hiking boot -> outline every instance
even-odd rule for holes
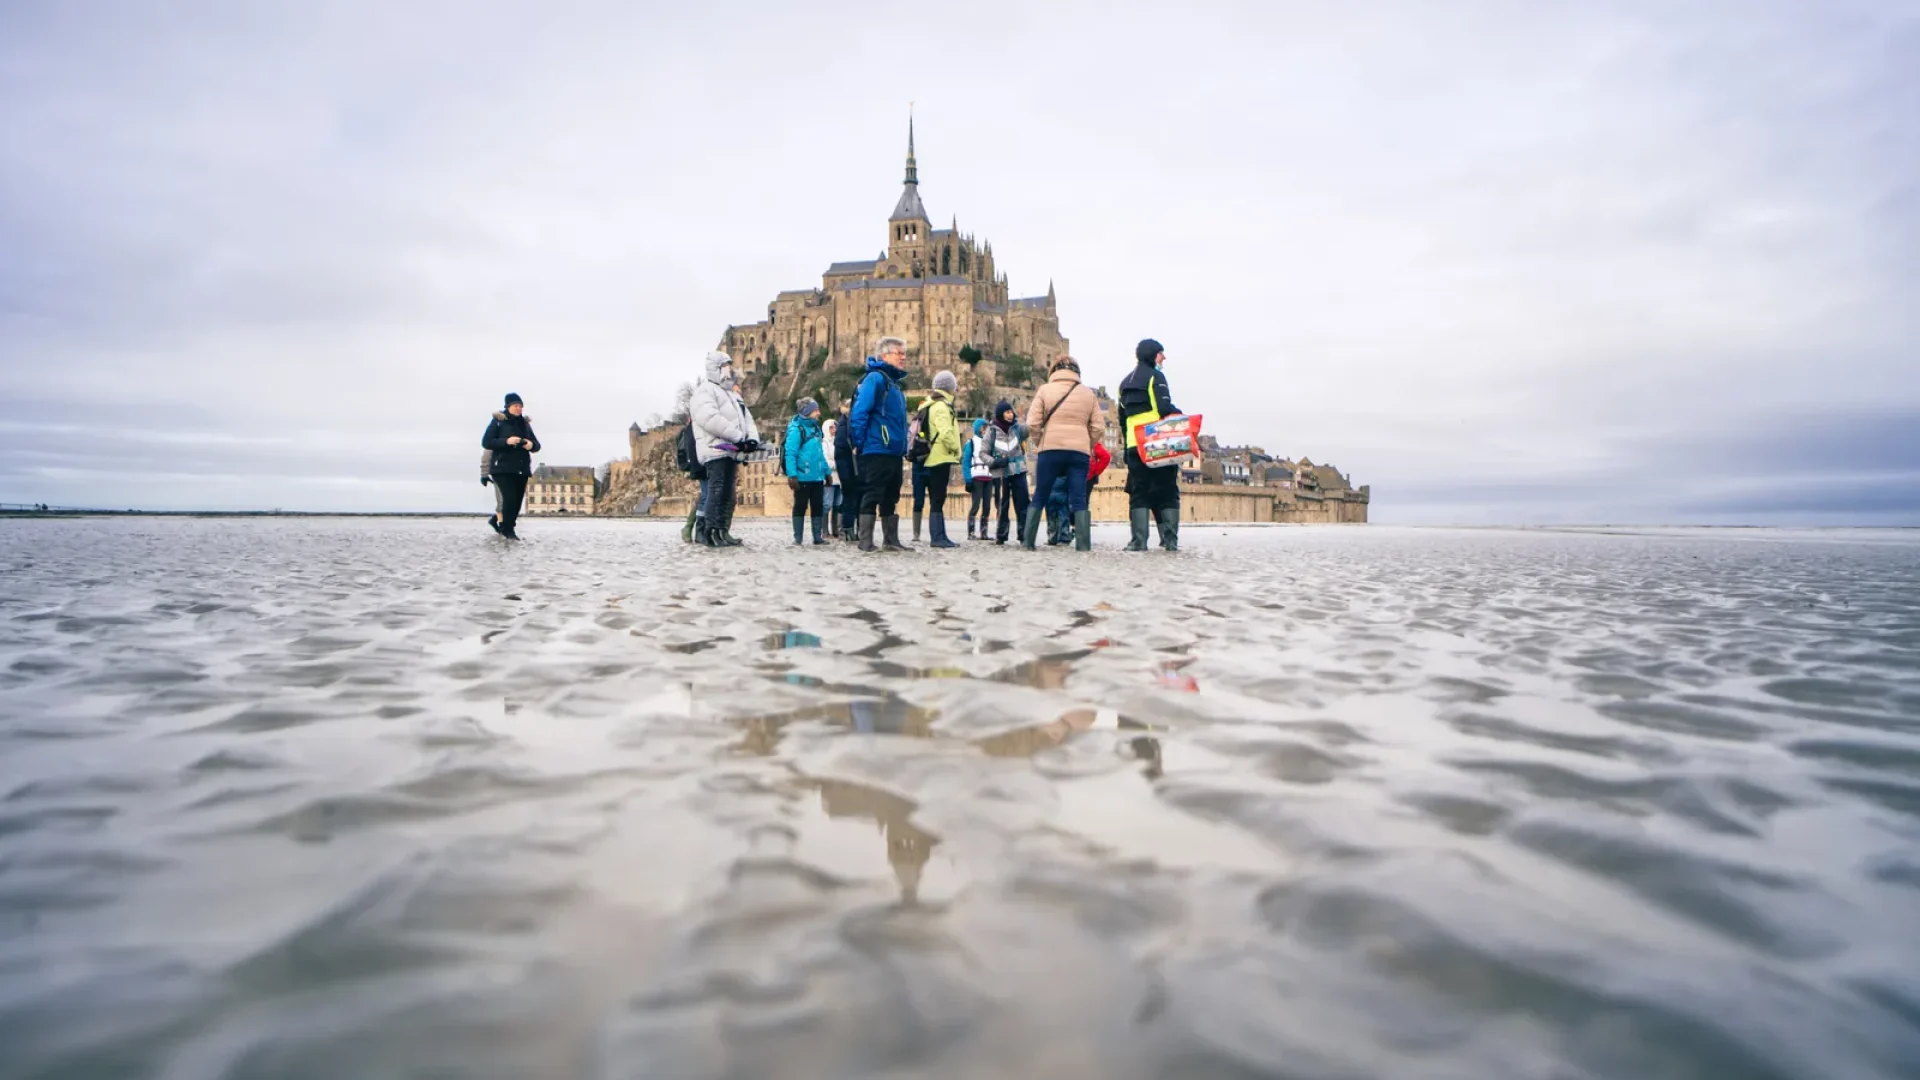
[[[1073,513],[1073,527],[1075,548],[1079,551],[1091,551],[1091,522],[1090,511],[1083,511]]]
[[[950,540],[946,534],[944,513],[935,513],[930,515],[929,524],[931,547],[945,549],[955,548],[959,546]]]
[[[1124,550],[1129,551],[1146,551],[1148,546],[1150,511],[1143,509],[1132,509],[1129,516],[1131,535],[1130,540]]]
[[[863,513],[858,516],[857,529],[858,550],[865,552],[873,552],[877,550],[873,542],[873,535],[875,523],[875,515],[867,513]]]
[[[491,530],[498,534],[502,532],[497,514],[488,516],[487,523]]]
[[[900,521],[898,515],[881,518],[883,537],[882,549],[890,551],[908,551],[912,549],[901,543],[899,529]]]
[[[1169,552],[1177,552],[1180,517],[1180,508],[1171,508],[1154,511],[1162,548]]]

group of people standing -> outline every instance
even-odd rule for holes
[[[1050,542],[1092,547],[1088,492],[1112,458],[1101,444],[1104,423],[1098,395],[1083,380],[1077,360],[1059,356],[1021,419],[1012,401],[1002,400],[963,437],[953,404],[958,381],[950,370],[937,373],[916,421],[909,413],[905,384],[908,363],[906,343],[895,336],[878,341],[857,389],[837,419],[822,419],[819,402],[802,398],[785,434],[781,466],[793,491],[793,543],[804,544],[810,520],[812,544],[825,545],[838,536],[866,551],[904,551],[899,515],[903,487],[911,477],[913,539],[920,539],[923,507],[930,547],[958,547],[947,533],[947,492],[957,481],[970,492],[967,539],[988,540],[998,509],[996,542],[1004,544],[1012,534],[1029,550],[1036,548],[1043,507],[1059,507]],[[738,465],[762,449],[754,419],[738,390],[730,356],[718,351],[707,356],[705,377],[693,394],[685,439],[692,443],[702,490],[682,534],[689,542],[712,547],[738,546],[731,530]],[[1150,518],[1166,551],[1178,550],[1179,500],[1178,469],[1147,469],[1134,444],[1134,424],[1177,414],[1160,367],[1166,358],[1159,342],[1147,338],[1136,349],[1136,369],[1122,382],[1118,403],[1126,444],[1131,535],[1127,550],[1147,550]],[[1028,445],[1036,452],[1029,470]]]
[[[794,493],[793,541],[804,544],[808,520],[816,546],[840,537],[867,552],[910,550],[900,537],[899,504],[910,476],[914,541],[920,540],[924,509],[930,547],[957,548],[946,529],[948,489],[959,482],[970,495],[966,538],[1036,547],[1044,508],[1054,520],[1049,542],[1091,549],[1088,493],[1112,458],[1101,444],[1104,423],[1097,393],[1083,381],[1077,360],[1060,355],[1021,418],[1013,402],[1003,399],[963,437],[953,404],[958,381],[950,370],[937,373],[916,421],[909,414],[906,391],[907,349],[902,338],[881,337],[853,396],[841,404],[841,417],[823,420],[818,402],[802,398],[785,434],[781,466]],[[712,351],[689,400],[689,418],[676,451],[678,465],[699,481],[699,494],[682,534],[685,541],[708,547],[741,546],[732,529],[739,466],[764,448],[753,415],[738,390],[731,357]],[[1180,504],[1177,468],[1147,468],[1135,447],[1136,425],[1178,414],[1161,369],[1166,357],[1159,342],[1147,338],[1136,347],[1136,368],[1121,382],[1117,403],[1125,436],[1131,551],[1145,551],[1153,524],[1165,551],[1178,551]],[[483,433],[482,484],[493,484],[497,503],[488,524],[502,536],[517,540],[515,528],[539,443],[518,394],[508,394]]]

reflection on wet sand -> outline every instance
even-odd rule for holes
[[[689,552],[672,524],[547,522],[514,547],[455,522],[111,520],[0,523],[0,1073],[10,1076],[672,1078],[1417,1076],[1904,1079],[1920,1052],[1912,835],[1920,824],[1920,537],[1855,533],[1203,530],[1178,557],[1123,556],[1110,529],[1078,558],[978,546],[880,559],[789,545],[749,522],[745,558]]]

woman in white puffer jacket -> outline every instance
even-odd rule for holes
[[[706,497],[695,524],[694,543],[712,547],[740,546],[742,542],[731,535],[730,527],[735,505],[735,489],[739,462],[759,449],[757,428],[752,415],[737,390],[731,357],[722,352],[710,352],[705,359],[705,377],[697,384],[689,402],[690,422],[695,428],[697,460],[706,468]]]

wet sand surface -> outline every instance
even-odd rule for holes
[[[1894,532],[1186,529],[1182,555],[1123,555],[1124,530],[1102,527],[1090,555],[981,545],[884,557],[790,545],[784,522],[744,523],[745,550],[694,551],[666,523],[526,520],[517,546],[468,521],[128,519],[0,523],[0,1076],[49,1078],[688,1077],[1866,1078],[1920,1076],[1920,535]]]

